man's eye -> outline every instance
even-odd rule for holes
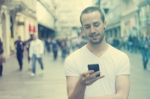
[[[86,29],[89,29],[91,27],[88,25],[83,27]]]
[[[100,23],[94,23],[95,28],[96,27],[100,26]]]

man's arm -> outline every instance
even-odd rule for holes
[[[80,78],[81,77],[67,76],[66,79],[67,83],[67,87],[68,99],[84,99],[85,86],[82,84],[81,85]]]
[[[97,71],[99,72],[90,71],[86,72],[82,74],[78,77],[79,76],[67,76],[66,79],[67,83],[67,87],[68,99],[84,99],[84,97],[86,86],[93,84],[95,81],[99,79],[105,77],[103,76],[97,77],[96,75],[100,73],[101,72]]]
[[[41,42],[41,56],[44,52],[44,45],[42,41]]]
[[[29,57],[32,58],[33,51],[32,42],[30,43],[29,52]]]
[[[92,97],[85,97],[85,99],[128,99],[129,91],[130,87],[129,76],[127,75],[120,75],[116,77],[116,94],[112,96],[106,96]]]

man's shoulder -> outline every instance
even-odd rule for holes
[[[38,38],[39,39],[37,39],[34,41],[33,42],[37,44],[42,43],[44,42]]]
[[[117,58],[128,58],[128,55],[124,52],[110,45],[110,48],[109,53],[113,56]]]
[[[130,60],[127,54],[124,52],[118,49],[111,46],[109,50],[109,54],[108,52],[107,57],[109,56],[109,58],[107,59],[111,60],[111,61],[114,65],[116,69],[124,68],[129,69],[130,65]],[[127,71],[129,71],[128,69]]]
[[[81,49],[78,49],[69,54],[70,55],[66,58],[70,58],[77,57],[80,53]]]
[[[38,38],[37,40],[38,42],[42,42],[42,40]]]

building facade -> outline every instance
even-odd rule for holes
[[[24,41],[28,39],[29,39],[31,33],[37,33],[37,24],[36,11],[35,6],[36,8],[36,2],[35,0],[31,0],[27,2],[26,1],[24,2],[21,0],[4,0],[0,5],[0,38],[2,39],[4,48],[4,53],[6,57],[9,57],[15,50],[14,41],[19,37],[17,36],[21,36],[22,40]]]

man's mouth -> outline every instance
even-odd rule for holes
[[[95,38],[101,34],[96,33],[98,34],[93,34],[89,35],[90,37]]]

